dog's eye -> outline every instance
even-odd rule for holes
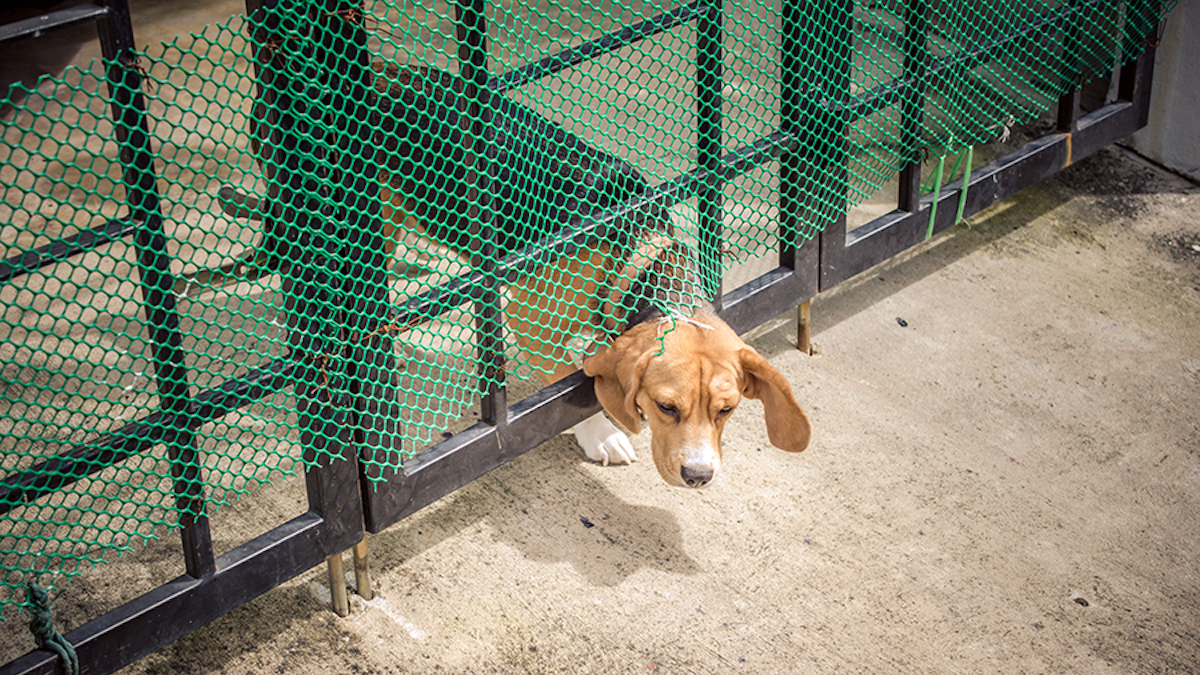
[[[723,417],[728,415],[735,409],[732,407],[725,407],[718,412],[718,417]]]
[[[673,405],[656,402],[657,406],[661,412],[669,416],[677,416],[678,412],[677,408]]]

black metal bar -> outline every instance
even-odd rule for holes
[[[902,106],[901,117],[903,125],[901,147],[919,148],[925,101],[925,77],[931,57],[928,44],[930,26],[929,21],[929,0],[905,0],[904,58],[904,78],[916,84],[907,90]],[[902,211],[912,211],[916,209],[920,198],[920,178],[922,158],[918,150],[904,165],[900,173],[897,208]]]
[[[839,233],[845,231],[849,175],[848,130],[852,122],[845,102],[850,96],[851,73],[853,66],[852,50],[855,38],[853,0],[825,0],[806,5],[810,33],[801,73],[802,82],[807,90],[804,97],[806,122],[803,155],[806,166],[803,211],[808,222],[820,231],[819,241],[822,276],[819,287],[825,289],[824,270],[831,265],[829,241],[839,241]]]
[[[697,146],[698,170],[707,174],[718,174],[723,144],[723,11],[722,0],[711,0],[710,4],[699,15],[697,25],[696,66]],[[700,270],[706,293],[717,308],[721,306],[723,259],[723,199],[724,182],[718,178],[705,180],[698,196],[699,242],[698,251]]]
[[[492,208],[490,187],[494,161],[491,100],[489,89],[486,0],[459,0],[456,4],[458,55],[461,75],[465,83],[464,96],[467,103],[465,138],[470,139],[471,150],[468,154],[469,214],[477,228],[478,251],[474,251],[474,263],[483,283],[481,295],[476,302],[476,338],[479,360],[480,417],[486,424],[503,425],[507,420],[507,396],[504,377],[503,310],[500,281],[495,274],[497,245],[501,224],[497,222]]]
[[[53,264],[65,261],[72,256],[90,251],[101,245],[120,239],[134,231],[135,227],[129,218],[110,221],[101,227],[85,230],[58,239],[48,244],[29,250],[0,262],[0,283],[5,283],[15,278]]]
[[[195,410],[183,421],[170,421],[168,413],[159,410],[142,419],[128,423],[86,445],[78,446],[67,452],[9,475],[0,482],[0,515],[134,456],[147,452],[157,444],[178,444],[181,429],[191,432],[207,421],[213,420],[280,390],[288,384],[294,365],[286,356],[241,377],[228,380],[219,387],[205,391],[195,398]]]
[[[174,485],[187,573],[198,578],[215,572],[214,558],[203,493],[203,479],[194,436],[187,421],[191,406],[189,374],[184,362],[178,313],[175,308],[175,279],[171,273],[156,184],[157,178],[141,87],[143,80],[134,46],[133,29],[126,0],[106,0],[107,13],[99,25],[101,46],[106,62],[117,140],[122,145],[123,175],[130,220],[134,225],[144,309],[151,336],[157,395],[166,421],[178,424],[175,442],[167,444]]]
[[[36,38],[49,31],[98,20],[106,16],[108,12],[107,7],[89,4],[75,6],[53,11],[27,19],[14,22],[0,26],[0,44],[6,43],[24,38]]]
[[[345,272],[348,327],[354,336],[348,357],[355,376],[351,377],[351,393],[355,401],[355,439],[362,468],[368,479],[380,479],[382,467],[399,466],[400,425],[401,414],[397,399],[397,366],[391,332],[382,329],[389,323],[390,302],[388,265],[381,218],[381,204],[375,193],[378,175],[374,137],[382,125],[379,112],[371,105],[376,74],[372,67],[367,35],[360,19],[361,11],[341,11],[348,19],[343,21],[332,49],[344,57],[333,64],[339,80],[345,83],[342,99],[348,106],[336,119],[346,150],[340,156],[337,178],[342,186],[335,191],[336,218],[348,224],[348,258]],[[330,7],[330,11],[361,9],[361,0],[351,0],[346,8]],[[369,489],[368,481],[363,481],[363,489]]]
[[[1124,3],[1124,30],[1122,36],[1122,51],[1125,63],[1132,63],[1131,54],[1138,54],[1156,49],[1161,28],[1158,17],[1164,0],[1130,0]]]
[[[805,24],[801,5],[806,0],[784,0],[781,11],[780,78],[780,131],[792,138],[796,138],[802,126],[804,88],[801,79],[803,58],[802,49]],[[783,267],[795,269],[797,264],[796,253],[801,244],[800,193],[802,179],[801,156],[798,144],[780,155],[778,200],[779,204],[779,265]]]
[[[1054,133],[1031,142],[1016,151],[972,171],[963,216],[967,217],[1044,179],[1141,128],[1138,107],[1128,102],[1117,102],[1081,117],[1073,134]],[[836,264],[828,264],[829,258],[822,256],[822,289],[845,280],[924,240],[932,199],[932,194],[923,196],[918,210],[911,212],[895,211],[842,235],[842,249],[832,257]],[[940,232],[953,226],[962,185],[961,179],[943,186],[933,232]]]
[[[1059,97],[1057,102],[1056,123],[1056,130],[1062,133],[1069,133],[1073,131],[1081,111],[1082,89],[1082,81],[1077,81],[1076,86],[1066,93]]]
[[[620,30],[574,48],[562,51],[533,63],[490,79],[489,86],[494,93],[501,94],[507,90],[556,73],[606,53],[614,51],[692,20],[704,11],[708,0],[697,0],[689,4]]]
[[[1153,74],[1153,61],[1161,30],[1161,25],[1145,25],[1144,18],[1126,23],[1125,50],[1134,50],[1144,46],[1135,59],[1126,59],[1117,71],[1118,81],[1118,100],[1132,102],[1138,112],[1138,125],[1143,126],[1148,122],[1150,93]],[[1140,0],[1140,2],[1126,4],[1126,16],[1132,13],[1154,11],[1156,17],[1161,0]]]
[[[268,159],[270,214],[263,224],[278,235],[276,252],[291,262],[282,274],[291,348],[296,362],[292,375],[304,458],[309,467],[305,475],[310,508],[333,521],[331,527],[361,531],[361,505],[353,419],[347,417],[355,406],[346,404],[354,371],[346,366],[344,325],[348,322],[344,296],[349,236],[347,222],[336,220],[351,192],[357,182],[351,177],[348,185],[336,184],[332,176],[339,168],[332,149],[346,140],[329,125],[329,112],[342,109],[334,100],[344,83],[336,74],[340,57],[330,47],[346,27],[335,3],[324,8],[282,2],[264,5],[254,16],[257,37],[266,41],[287,35],[283,48],[259,72],[262,91],[268,92],[281,142]]]
[[[1080,113],[1082,78],[1079,74],[1079,66],[1082,62],[1079,53],[1081,46],[1079,38],[1081,27],[1076,24],[1070,24],[1064,30],[1061,47],[1062,70],[1067,73],[1076,74],[1074,87],[1058,99],[1056,118],[1056,129],[1063,134],[1073,132]],[[1068,0],[1068,5],[1073,6],[1078,5],[1078,0]]]
[[[241,408],[284,389],[294,378],[295,363],[290,355],[278,358],[263,367],[252,370],[242,376],[225,381],[218,387],[202,392],[195,397],[195,409],[191,417],[193,423],[202,424],[219,418],[230,412]]]
[[[96,443],[77,447],[72,450],[13,474],[0,481],[0,516],[21,506],[135,455],[146,452],[158,443],[173,442],[179,426],[171,421],[171,416],[158,411],[141,420],[124,425],[121,429],[102,437]]]

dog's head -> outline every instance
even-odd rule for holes
[[[729,326],[712,314],[701,314],[686,320],[649,321],[632,327],[604,349],[584,361],[585,374],[594,377],[596,395],[606,410],[632,433],[640,431],[643,417],[649,423],[654,462],[663,479],[674,486],[701,487],[711,481],[721,469],[721,435],[726,422],[744,397],[761,400],[770,443],[789,452],[801,452],[808,446],[812,425],[783,377],[757,352],[743,342]]]

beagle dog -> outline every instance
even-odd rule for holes
[[[699,488],[714,480],[722,465],[721,437],[725,424],[745,396],[762,402],[769,441],[778,448],[797,453],[807,449],[812,425],[782,375],[720,319],[709,304],[695,300],[704,296],[694,255],[665,234],[644,232],[641,244],[626,258],[612,255],[612,248],[604,245],[582,251],[512,285],[508,313],[510,329],[532,363],[546,365],[539,372],[547,385],[577,370],[567,351],[583,339],[581,369],[594,379],[595,394],[606,412],[629,432],[639,433],[645,420],[651,431],[650,445],[655,466],[668,485]],[[601,463],[630,463],[638,459],[628,436],[601,412],[577,424],[572,430],[588,458]]]
[[[704,303],[695,257],[675,240],[669,214],[659,209],[630,231],[601,237],[509,284],[506,320],[510,333],[546,385],[581,369],[594,379],[595,392],[605,411],[625,429],[636,434],[648,422],[654,463],[663,479],[673,486],[700,487],[710,483],[722,468],[721,435],[727,420],[745,397],[761,400],[770,443],[789,452],[802,452],[810,441],[811,423],[782,376]],[[376,64],[375,109],[383,121],[376,155],[382,223],[387,253],[414,234],[432,239],[470,260],[480,248],[466,178],[469,119],[463,82],[455,76],[430,68]],[[491,209],[497,225],[493,248],[500,259],[580,222],[582,217],[625,201],[647,188],[639,171],[619,158],[593,148],[531,110],[501,95],[485,93],[483,105],[491,111]],[[588,459],[606,464],[628,464],[638,459],[628,437],[601,412],[572,428]],[[274,159],[266,124],[258,123],[251,136],[270,184]],[[271,251],[270,237],[287,235],[268,232],[263,251]],[[254,117],[265,119],[261,106]]]
[[[638,431],[644,418],[650,427],[652,456],[659,474],[670,485],[702,488],[716,476],[722,465],[721,436],[726,422],[744,397],[761,400],[769,439],[772,444],[791,453],[806,450],[811,436],[811,424],[783,376],[710,310],[702,309],[688,317],[663,317],[634,325],[614,341],[583,362],[585,373],[595,378],[595,391],[604,408],[627,429]],[[576,433],[587,452],[587,432],[604,438],[588,456],[603,459],[609,445],[626,448],[629,440],[607,428],[607,419],[596,415],[577,426]],[[634,460],[632,453],[625,453],[621,459]],[[674,328],[664,334],[664,327],[669,324]]]

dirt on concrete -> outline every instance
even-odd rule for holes
[[[753,401],[741,408],[725,432],[726,472],[700,492],[667,488],[647,461],[623,468],[588,464],[570,437],[559,437],[369,540],[377,598],[354,598],[352,615],[341,619],[328,610],[325,570],[316,569],[128,668],[127,673],[527,673],[1029,672],[1147,673],[1195,671],[1200,632],[1200,188],[1115,149],[1102,152],[931,241],[816,298],[812,307],[818,356],[801,355],[794,347],[795,320],[783,316],[755,331],[749,339],[791,382],[816,423],[815,444],[803,455],[791,456],[770,447]]]

